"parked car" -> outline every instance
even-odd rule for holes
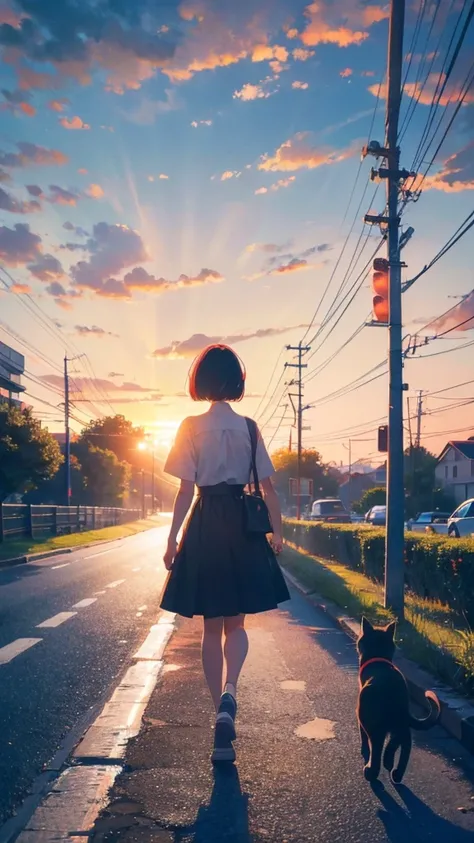
[[[386,526],[386,506],[378,505],[373,507],[366,513],[365,518],[365,522],[370,524],[374,526]]]
[[[360,523],[364,522],[364,516],[357,513],[353,511],[350,512],[351,523]]]
[[[351,518],[349,514],[342,503],[339,499],[321,499],[314,502],[311,509],[311,520],[319,521],[327,523],[351,523]]]
[[[409,519],[407,523],[407,529],[411,531],[420,532],[433,532],[446,535],[448,532],[448,520],[450,516],[449,513],[443,513],[436,511],[428,512],[419,513],[415,519]]]
[[[453,538],[468,537],[474,534],[474,499],[469,499],[459,506],[448,519],[447,528],[448,536]]]

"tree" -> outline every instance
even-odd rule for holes
[[[373,506],[384,505],[386,504],[386,490],[382,487],[374,487],[364,492],[359,501],[355,506],[355,510],[360,514],[365,515]]]
[[[405,505],[407,517],[412,517],[422,511],[434,510],[436,497],[443,502],[441,491],[436,484],[435,470],[437,462],[436,457],[424,447],[411,446],[405,452],[404,472],[405,494]]]
[[[110,450],[99,448],[82,439],[72,444],[72,450],[81,467],[84,485],[85,504],[97,506],[122,506],[123,498],[129,487],[131,468],[127,462],[119,460],[116,454]]]
[[[37,488],[27,493],[24,498],[24,502],[30,504],[57,505],[61,505],[65,503],[66,488],[66,466],[64,462],[58,471],[53,477],[38,484]],[[71,495],[70,503],[74,505],[86,503],[84,488],[84,482],[81,467],[76,457],[72,454],[70,463],[71,471],[70,475]]]
[[[93,447],[103,450],[112,451],[117,457],[120,462],[139,463],[140,457],[137,445],[144,439],[145,433],[144,429],[140,427],[134,427],[131,421],[127,420],[122,414],[91,421],[83,430],[78,441],[86,443]]]
[[[35,488],[44,480],[52,478],[58,470],[63,460],[59,446],[48,430],[41,427],[41,423],[33,417],[31,410],[18,408],[0,404],[0,501],[4,500],[8,495],[25,492]]]
[[[303,449],[301,459],[301,477],[311,479],[313,483],[313,497],[316,498],[329,496],[337,494],[338,486],[338,481],[331,468],[323,463],[320,453],[315,449]],[[275,485],[283,504],[287,506],[295,503],[294,499],[290,497],[289,480],[297,477],[297,453],[286,448],[282,448],[272,453],[272,459],[276,472]]]

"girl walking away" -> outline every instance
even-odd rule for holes
[[[289,599],[289,593],[275,555],[282,550],[281,510],[271,479],[274,470],[262,439],[254,422],[234,412],[229,403],[241,400],[245,390],[245,369],[232,349],[222,345],[213,345],[204,350],[193,363],[190,374],[190,396],[195,401],[208,401],[212,406],[203,414],[185,419],[179,428],[174,445],[165,466],[165,472],[182,480],[176,499],[164,563],[169,572],[161,604],[162,608],[187,617],[203,616],[202,662],[204,673],[216,710],[213,761],[234,761],[235,719],[237,711],[236,692],[239,676],[248,651],[248,639],[244,624],[246,615],[274,609],[279,603]],[[197,497],[177,547],[177,537],[193,501],[196,485]],[[248,495],[244,490],[251,480],[256,494]],[[271,544],[267,538],[267,533],[272,533]],[[258,496],[261,487],[264,499]]]

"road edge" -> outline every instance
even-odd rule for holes
[[[449,734],[457,739],[470,753],[474,755],[474,705],[470,704],[468,700],[455,693],[450,687],[441,683],[427,671],[419,667],[416,663],[397,653],[395,657],[397,664],[403,673],[407,682],[411,698],[421,706],[426,707],[425,690],[434,690],[437,694],[441,704],[441,714],[439,723]],[[324,598],[316,592],[307,588],[291,573],[282,564],[281,566],[285,577],[292,586],[306,597],[311,603],[324,612],[353,640],[357,639],[360,629],[360,622],[344,613],[338,605]]]

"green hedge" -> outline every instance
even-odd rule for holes
[[[466,618],[474,626],[474,541],[470,539],[452,539],[442,536],[407,533],[405,543],[404,559],[405,567],[405,580],[407,588],[422,597],[438,599]],[[385,530],[364,525],[334,525],[285,519],[283,529],[284,538],[312,554],[328,560],[332,560],[361,572],[375,581],[383,582],[385,553]]]

